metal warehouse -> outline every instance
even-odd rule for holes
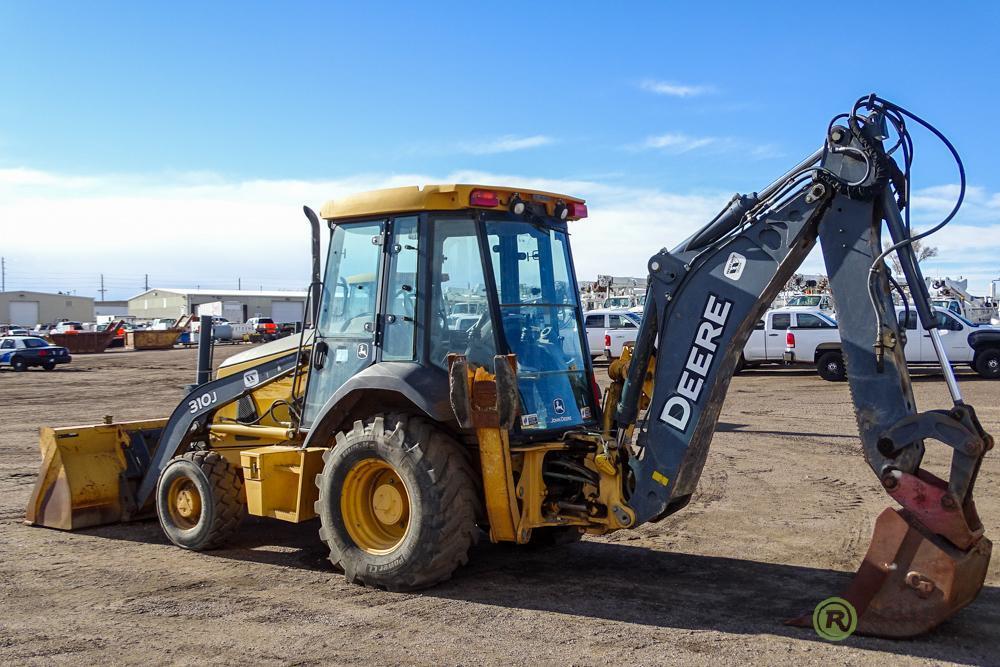
[[[55,294],[30,291],[9,291],[0,293],[0,323],[29,327],[39,324],[49,324],[64,320],[83,322],[93,322],[95,315],[94,298],[57,293]]]
[[[302,322],[307,291],[252,291],[244,290],[224,291],[201,289],[171,288],[154,288],[128,299],[128,314],[139,319],[168,318],[177,318],[185,314],[210,314],[225,317],[231,321],[243,322],[252,317],[270,317],[276,322]]]

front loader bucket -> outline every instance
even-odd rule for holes
[[[25,523],[66,530],[73,530],[134,519],[140,513],[131,500],[134,486],[146,469],[166,419],[159,419],[74,427],[41,429],[40,446],[42,457],[42,466],[26,510]]]
[[[934,535],[905,511],[888,508],[877,517],[871,543],[861,566],[847,589],[840,597],[851,603],[857,614],[856,633],[866,635],[893,638],[911,637],[930,631],[974,600],[983,586],[988,567],[992,544],[982,536],[966,550],[959,549],[940,536]],[[817,622],[811,612],[787,622],[792,625],[808,627]]]

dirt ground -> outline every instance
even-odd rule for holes
[[[0,373],[0,664],[148,664],[278,663],[283,664],[662,664],[709,665],[755,662],[774,664],[1000,664],[1000,559],[994,559],[979,599],[929,636],[903,642],[853,636],[838,645],[821,640],[812,630],[785,627],[781,621],[840,591],[865,553],[874,517],[890,502],[861,457],[847,386],[821,382],[811,370],[752,370],[734,378],[699,491],[688,508],[660,523],[569,546],[534,551],[482,543],[450,582],[419,594],[395,594],[351,586],[327,563],[314,521],[296,526],[268,520],[248,520],[232,548],[208,553],[185,552],[168,543],[155,520],[70,533],[23,526],[23,512],[38,468],[37,434],[39,426],[95,423],[108,413],[121,420],[166,416],[194,375],[194,350],[77,356],[71,365],[53,372]],[[977,485],[977,500],[989,536],[1000,536],[1000,455],[988,456]],[[989,431],[1000,436],[1000,385],[963,373],[963,389]],[[916,378],[918,405],[924,409],[946,405],[947,393],[939,376]],[[946,459],[942,447],[932,445],[926,464],[940,472]],[[241,348],[220,348],[216,361]]]

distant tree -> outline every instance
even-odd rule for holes
[[[912,249],[919,263],[926,259],[938,256],[938,248],[933,246],[927,246],[918,240],[912,243]],[[897,255],[894,251],[888,256],[895,276],[903,276],[902,268]],[[885,250],[892,246],[890,242],[885,242]]]

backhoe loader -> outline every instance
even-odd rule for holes
[[[590,365],[568,231],[588,214],[584,200],[556,193],[478,185],[440,185],[382,190],[331,201],[316,215],[306,208],[313,230],[312,328],[236,355],[180,402],[168,419],[42,429],[43,466],[27,510],[27,523],[70,530],[155,516],[172,543],[194,551],[224,546],[247,514],[292,522],[315,520],[332,562],[351,582],[394,590],[416,590],[449,579],[482,533],[496,543],[566,542],[660,520],[686,506],[697,486],[731,377],[754,324],[819,239],[830,278],[864,457],[900,509],[886,509],[877,519],[871,546],[845,597],[856,607],[861,633],[904,638],[930,630],[974,599],[983,585],[991,550],[971,496],[981,460],[993,443],[965,401],[941,347],[931,306],[912,247],[908,202],[912,146],[907,120],[938,131],[904,109],[872,94],[829,123],[821,148],[759,193],[735,196],[719,215],[672,250],[659,250],[648,262],[649,285],[637,343],[609,368],[612,384],[602,398]],[[902,351],[906,332],[898,325],[882,241],[884,223],[912,294],[912,305],[936,348],[953,403],[944,409],[918,413]],[[953,450],[951,470],[943,480],[920,467],[926,441],[934,439]],[[320,279],[320,216],[331,229],[325,275]],[[455,312],[480,314],[472,326]]]

